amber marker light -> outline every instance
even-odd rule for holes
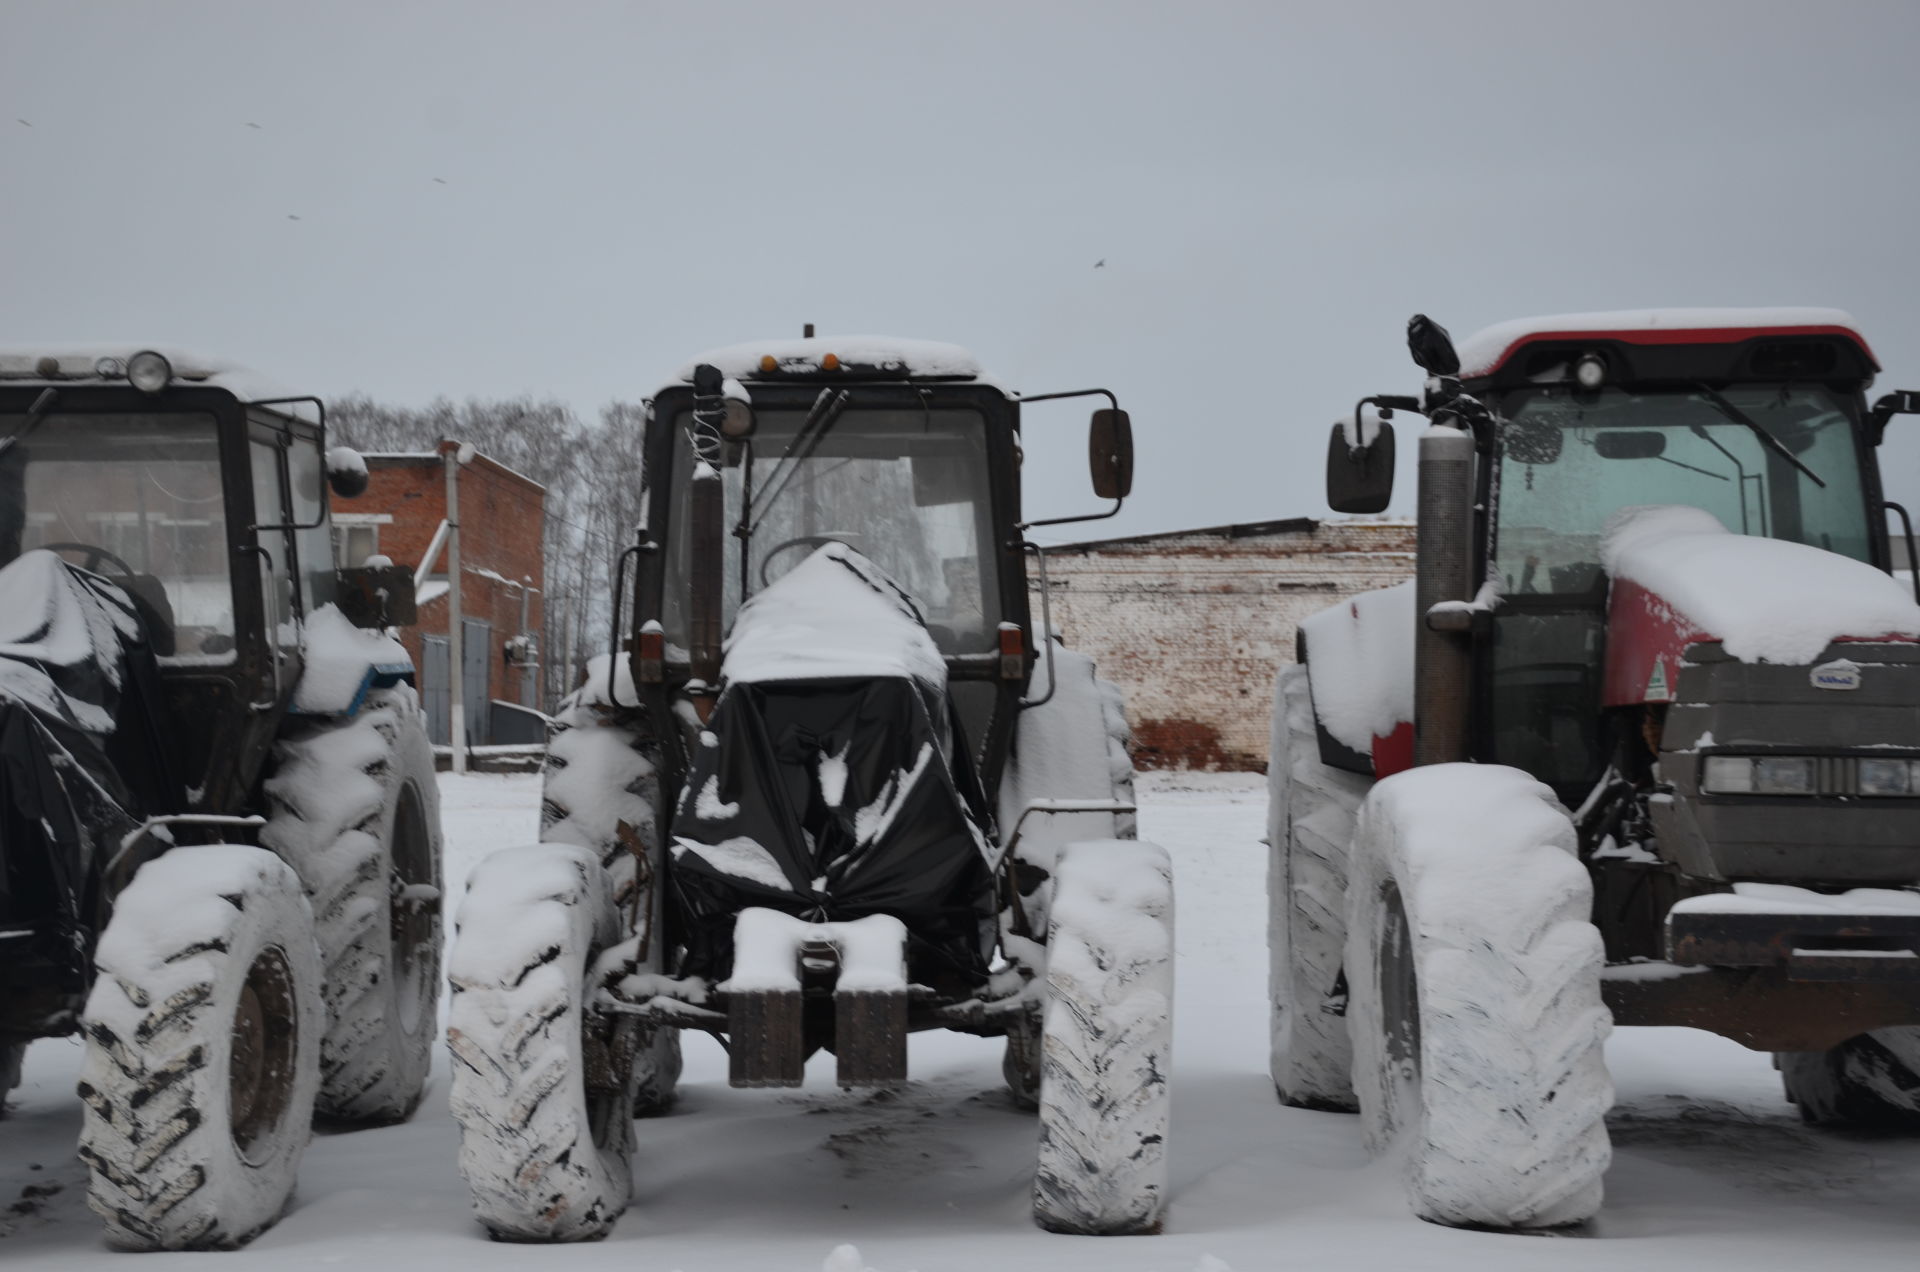
[[[822,369],[828,371],[834,371],[839,369],[840,365],[840,361],[836,354],[829,352],[822,357],[821,365]]]
[[[772,354],[765,355],[760,359],[759,366],[762,373],[772,373],[778,369],[778,361]]]
[[[998,630],[998,639],[1000,658],[1000,674],[1003,679],[1018,680],[1025,672],[1025,647],[1023,630],[1017,625],[1012,623],[1003,623]]]

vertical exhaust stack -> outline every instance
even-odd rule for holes
[[[710,703],[718,688],[722,660],[724,512],[721,427],[725,411],[722,374],[716,367],[703,363],[695,369],[693,424],[694,464],[690,492],[690,669],[692,678],[707,686],[704,701]]]
[[[1471,645],[1465,634],[1432,630],[1426,617],[1439,602],[1471,600],[1473,593],[1474,438],[1467,430],[1437,425],[1426,431],[1419,441],[1417,515],[1417,550],[1419,565],[1416,588],[1414,764],[1423,765],[1469,760]]]

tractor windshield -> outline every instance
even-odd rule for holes
[[[728,537],[724,614],[729,625],[743,598],[761,590],[829,540],[846,543],[875,562],[916,599],[938,646],[946,653],[986,652],[996,648],[999,613],[985,420],[977,410],[863,409],[857,388],[846,410],[794,446],[807,411],[757,411],[755,433],[723,471],[728,531],[747,530]],[[677,498],[662,618],[668,641],[686,644],[689,544],[683,521],[687,500]],[[685,492],[691,475],[690,415],[683,413],[675,427],[675,493]]]
[[[56,408],[0,455],[0,566],[35,548],[53,549],[67,561],[100,574],[129,593],[147,621],[156,655],[166,664],[218,664],[234,659],[234,604],[230,588],[228,539],[215,419],[207,413],[121,414],[63,414]],[[24,415],[0,414],[0,437],[13,436],[27,421]]]
[[[1639,393],[1613,388],[1581,395],[1559,386],[1513,393],[1504,401],[1497,565],[1503,593],[1588,594],[1600,584],[1600,539],[1609,515],[1629,505],[1680,504],[1706,509],[1736,533],[1792,540],[1870,561],[1869,528],[1854,421],[1844,399],[1820,386],[1736,385],[1717,392],[1684,389]]]
[[[1637,393],[1613,387],[1578,395],[1562,385],[1517,391],[1503,399],[1497,546],[1492,567],[1504,597],[1486,653],[1493,679],[1489,719],[1492,760],[1527,770],[1576,805],[1605,770],[1607,756],[1601,731],[1601,663],[1606,637],[1606,583],[1600,561],[1601,538],[1610,515],[1625,506],[1685,504],[1712,512],[1729,531],[1801,542],[1861,560],[1870,560],[1869,524],[1855,416],[1844,398],[1820,386],[1735,385],[1716,392],[1683,388]]]

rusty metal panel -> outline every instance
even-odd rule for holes
[[[1869,1030],[1920,1024],[1920,982],[1862,981],[1847,982],[1792,980],[1785,967],[1715,967],[1679,971],[1668,977],[1603,980],[1603,996],[1618,1025],[1681,1026],[1708,1030],[1756,1051],[1824,1051]]]
[[[803,1084],[806,1053],[804,1036],[802,992],[794,990],[733,993],[729,999],[730,1084],[735,1087],[797,1087]]]
[[[842,1086],[859,1087],[899,1083],[907,1078],[908,996],[905,991],[843,991],[835,994],[835,1049],[838,1061],[837,1078]]]
[[[1915,979],[1920,969],[1920,959],[1898,956],[1920,951],[1920,915],[1863,914],[1682,912],[1669,914],[1667,931],[1669,960],[1683,966],[1770,967],[1798,968],[1810,962],[1795,951],[1820,951],[1815,961],[1827,969],[1840,965],[1829,960],[1843,951],[1856,952],[1857,979],[1900,981]],[[1795,979],[1837,979],[1826,971]]]

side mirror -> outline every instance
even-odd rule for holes
[[[1870,440],[1875,447],[1881,444],[1887,425],[1895,414],[1920,414],[1920,391],[1902,390],[1886,394],[1876,401],[1869,412],[1867,421]]]
[[[1361,439],[1351,437],[1354,422],[1342,421],[1333,425],[1328,448],[1326,476],[1327,502],[1334,511],[1353,514],[1376,514],[1385,510],[1391,500],[1395,462],[1395,443],[1392,425],[1384,421],[1378,422],[1376,434],[1363,445],[1353,444]]]
[[[1089,454],[1093,488],[1097,496],[1104,499],[1123,500],[1130,494],[1133,471],[1133,450],[1129,415],[1125,410],[1102,408],[1091,415]]]
[[[327,451],[325,457],[329,486],[334,495],[347,499],[357,498],[368,488],[369,475],[364,458],[353,448],[338,446]]]
[[[394,626],[411,626],[417,622],[417,607],[413,572],[403,566],[388,565],[355,567],[336,570],[336,602],[343,613],[355,627],[376,629]]]
[[[1459,357],[1446,330],[1423,314],[1416,314],[1408,321],[1407,336],[1409,349],[1415,363],[1433,377],[1456,376],[1460,368]]]
[[[1597,431],[1594,438],[1595,451],[1600,457],[1608,459],[1650,459],[1662,456],[1666,448],[1666,435],[1658,430],[1628,431]]]

